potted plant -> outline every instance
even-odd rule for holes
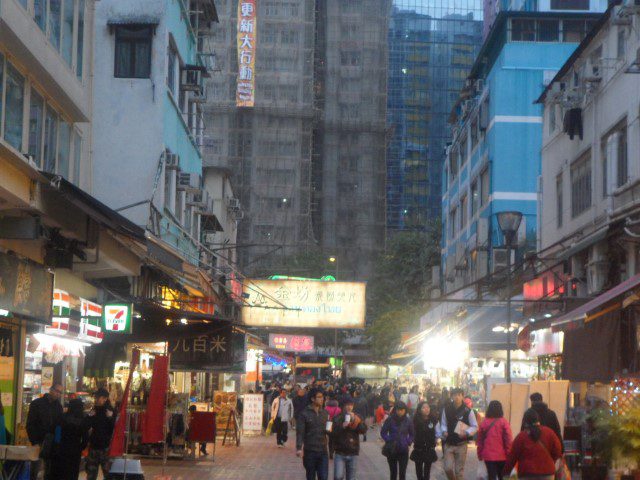
[[[622,478],[640,480],[640,407],[634,407],[624,414],[618,415],[610,415],[600,414],[595,420],[596,429],[592,441],[599,457],[606,461],[610,465],[615,465],[632,473]]]

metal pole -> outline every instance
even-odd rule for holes
[[[511,241],[509,241],[507,247],[507,253],[508,257],[507,262],[507,323],[506,327],[507,343],[506,377],[507,383],[511,383],[511,249]]]

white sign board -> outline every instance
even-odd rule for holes
[[[243,434],[256,434],[260,435],[262,432],[264,398],[262,394],[245,394],[244,397],[242,422]]]
[[[361,282],[340,282],[305,280],[246,280],[243,287],[243,296],[246,302],[242,308],[242,322],[246,325],[264,327],[348,328],[365,328],[366,284]]]

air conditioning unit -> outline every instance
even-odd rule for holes
[[[244,217],[244,211],[240,209],[234,211],[234,220],[238,221],[243,219]]]
[[[205,233],[203,236],[203,242],[208,245],[212,245],[216,243],[216,234],[214,233]]]
[[[165,164],[167,168],[169,168],[178,169],[180,163],[179,159],[179,155],[174,153],[167,153],[169,152],[165,153]]]
[[[201,207],[203,203],[204,192],[202,190],[198,190],[200,191],[193,192],[187,196],[187,205],[198,206],[196,207]]]
[[[602,79],[602,74],[601,61],[598,61],[597,63],[590,65],[591,75],[585,77],[584,81],[588,83],[596,83],[601,81]]]
[[[197,173],[190,173],[180,172],[178,176],[178,188],[195,192],[200,191],[201,185],[201,175]]]
[[[188,65],[181,69],[181,74],[180,89],[187,91],[194,91],[198,92],[202,91],[203,87],[202,72],[202,67],[192,65]]]
[[[481,248],[489,246],[489,219],[482,217],[478,219],[477,226],[477,246]]]
[[[482,93],[482,92],[484,89],[484,80],[482,79],[478,79],[475,83],[475,88],[478,94]]]
[[[235,210],[239,210],[241,206],[240,203],[239,199],[231,197],[227,198],[227,207],[230,209]]]
[[[494,248],[491,252],[491,273],[494,274],[497,272],[504,271],[508,265],[508,250],[504,248]],[[513,260],[516,253],[511,249],[512,259],[511,265],[513,265]]]
[[[207,102],[207,97],[206,84],[203,84],[200,90],[198,91],[193,91],[190,96],[190,100],[195,103],[204,104]]]

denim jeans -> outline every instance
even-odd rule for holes
[[[306,449],[303,454],[303,465],[306,471],[306,480],[316,480],[316,474],[317,476],[317,480],[328,480],[328,475],[329,461],[327,452],[307,451]]]
[[[357,463],[358,457],[357,455],[353,455],[347,456],[336,453],[334,459],[334,480],[356,480]]]

